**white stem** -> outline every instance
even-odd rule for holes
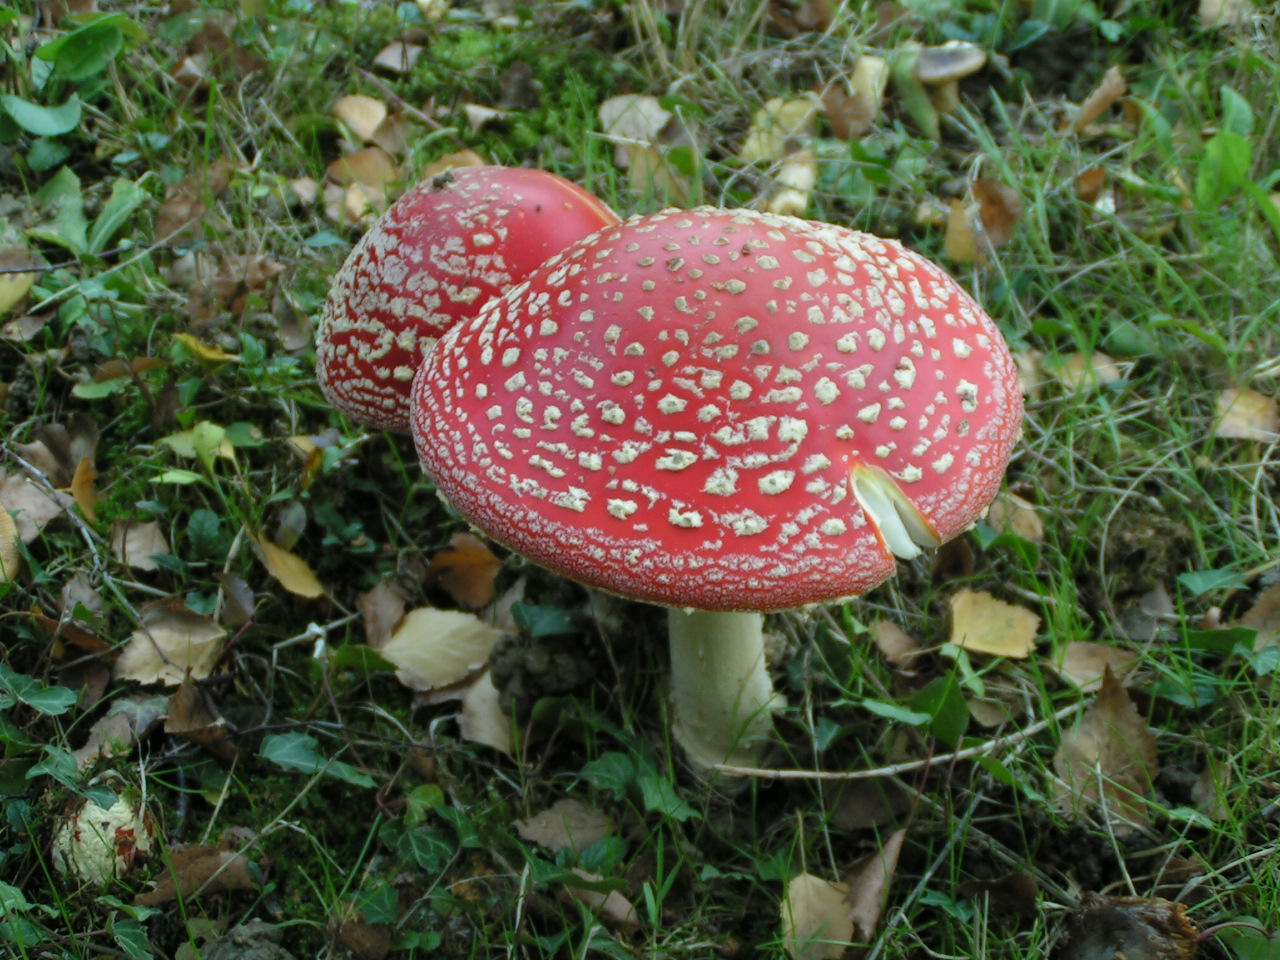
[[[668,618],[671,668],[671,698],[674,711],[673,733],[695,766],[706,769],[715,764],[748,765],[748,758],[758,760],[771,732],[775,697],[765,661],[762,615],[754,613],[723,613],[670,609]]]

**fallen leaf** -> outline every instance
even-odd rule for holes
[[[240,358],[238,354],[228,352],[217,346],[207,344],[194,335],[186,333],[174,333],[174,339],[180,343],[192,354],[200,360],[211,363],[238,362]]]
[[[1030,503],[1015,495],[1007,492],[1001,492],[991,505],[985,520],[992,528],[1001,533],[1011,533],[1031,543],[1042,543],[1044,539],[1044,523],[1039,514]]]
[[[585,905],[599,916],[607,925],[627,931],[638,929],[640,925],[639,916],[633,904],[616,889],[607,893],[572,885],[565,885],[565,892],[568,897]],[[589,883],[600,883],[603,878],[574,866],[572,872]]]
[[[115,700],[104,716],[93,724],[84,745],[73,752],[78,768],[84,770],[100,759],[108,759],[129,756],[138,741],[145,738],[163,717],[168,699],[163,696],[132,696]]]
[[[223,592],[223,600],[220,611],[220,620],[226,626],[234,628],[242,626],[250,622],[253,616],[255,601],[254,592],[242,578],[230,573],[221,573],[218,578]]]
[[[403,75],[411,72],[424,52],[424,47],[402,41],[393,41],[381,50],[373,60],[373,66],[378,67],[393,73]]]
[[[1107,180],[1106,170],[1101,167],[1094,167],[1085,171],[1078,176],[1075,183],[1076,195],[1085,203],[1092,204],[1097,201]]]
[[[578,854],[601,839],[616,833],[616,826],[611,818],[592,807],[572,798],[562,798],[547,809],[526,819],[514,821],[514,825],[519,836],[528,842],[535,843],[553,853],[567,848]]]
[[[158,601],[142,607],[140,624],[130,637],[114,667],[114,675],[117,680],[130,680],[143,684],[162,683],[173,687],[181,684],[188,672],[197,680],[208,677],[221,656],[226,631],[209,618],[194,613],[175,601]]]
[[[771,163],[780,159],[812,137],[817,115],[823,104],[813,93],[793,99],[771,98],[756,112],[738,154],[742,161],[749,164],[763,161]]]
[[[808,209],[810,195],[817,182],[818,166],[816,155],[811,150],[800,150],[786,156],[776,175],[771,195],[764,205],[765,212],[787,216],[803,217]]]
[[[944,238],[944,253],[953,262],[959,264],[982,263],[986,260],[978,244],[978,234],[975,228],[973,214],[966,203],[958,199],[951,199]]]
[[[1260,593],[1249,610],[1232,625],[1256,630],[1254,650],[1259,651],[1280,644],[1280,582],[1267,588]]]
[[[658,148],[643,146],[629,147],[628,185],[631,191],[643,197],[653,197],[666,204],[685,206],[689,201],[691,188],[687,179],[676,171]]]
[[[830,882],[809,873],[801,873],[787,883],[782,908],[782,946],[794,960],[839,960],[854,936],[854,922],[850,913],[849,890],[846,884]]]
[[[435,554],[427,571],[428,577],[434,577],[456,602],[465,607],[478,609],[489,604],[496,594],[495,580],[503,564],[479,538],[469,533],[461,532],[453,535],[448,546]]]
[[[308,563],[302,558],[270,542],[260,538],[254,538],[253,541],[258,550],[260,558],[269,574],[288,591],[298,596],[310,599],[318,598],[324,595],[324,587],[318,580]]]
[[[967,697],[965,702],[974,721],[986,728],[993,728],[1001,725],[1011,720],[1011,712],[1005,704],[999,701],[971,697]]]
[[[919,641],[893,622],[885,620],[877,620],[870,625],[870,633],[877,648],[891,666],[904,667],[923,652],[923,646]]]
[[[1002,601],[989,594],[965,589],[953,595],[950,601],[951,613],[951,643],[967,651],[1011,658],[1026,659],[1035,648],[1036,635],[1040,624],[1040,617],[1031,611]]]
[[[1258,9],[1248,0],[1200,0],[1198,12],[1198,17],[1202,28],[1211,29],[1227,26],[1242,26],[1250,22]]]
[[[416,691],[427,691],[457,683],[478,672],[487,663],[494,644],[501,635],[499,631],[481,621],[472,614],[428,608],[418,608],[407,613],[379,653],[398,668],[397,677],[404,685]]]
[[[256,889],[250,859],[235,850],[235,844],[224,842],[217,846],[191,845],[170,848],[163,872],[157,877],[154,889],[138,895],[133,900],[139,906],[156,907],[178,899],[189,900],[198,894],[207,895],[235,891],[251,891]]]
[[[375,130],[371,141],[392,156],[407,156],[414,134],[414,126],[404,113],[392,113]]]
[[[648,95],[622,94],[605,99],[600,105],[598,111],[605,136],[615,144],[615,162],[619,168],[626,169],[631,165],[631,147],[652,147],[658,140],[661,133],[673,116],[671,112],[662,107],[658,98]]]
[[[1055,666],[1060,676],[1086,692],[1095,692],[1101,688],[1104,676],[1109,669],[1121,681],[1136,667],[1138,656],[1135,652],[1094,642],[1076,641],[1068,644]]]
[[[1001,247],[1009,241],[1023,213],[1023,200],[1016,190],[991,178],[981,178],[973,184],[974,197],[978,200],[985,237],[993,247]]]
[[[390,638],[395,628],[404,616],[406,607],[406,597],[401,589],[389,581],[384,580],[375,585],[372,589],[357,596],[356,606],[363,618],[366,643],[374,649],[381,649]]]
[[[289,182],[289,187],[302,203],[309,206],[314,204],[319,195],[319,185],[317,181],[310,177],[295,178]]]
[[[1066,920],[1066,935],[1055,954],[1058,960],[1100,960],[1113,957],[1128,960],[1191,960],[1199,950],[1200,933],[1186,916],[1186,905],[1158,898],[1114,897],[1085,892],[1078,907]]]
[[[888,837],[880,850],[870,856],[853,872],[848,881],[850,914],[855,933],[861,940],[869,942],[874,936],[887,902],[891,883],[906,836],[906,829],[899,829]]]
[[[94,585],[89,575],[82,571],[76,571],[63,585],[60,596],[60,610],[64,618],[70,619],[77,616],[77,610],[84,610],[79,616],[81,620],[97,621],[102,616],[104,609],[104,602],[100,592]]]
[[[911,799],[908,793],[888,779],[864,779],[838,784],[835,796],[831,798],[831,825],[837,829],[849,831],[871,829],[887,825],[908,812],[911,806]]]
[[[230,739],[227,723],[211,709],[189,673],[183,680],[178,689],[166,702],[164,727],[165,733],[182,737],[207,749],[217,757],[228,763],[235,759],[239,752],[234,741]]]
[[[361,142],[370,142],[376,130],[388,114],[387,106],[381,101],[365,95],[348,95],[337,100],[332,109],[334,116],[351,130]]]
[[[1264,395],[1251,389],[1228,389],[1220,392],[1217,397],[1215,435],[1223,438],[1255,440],[1269,443],[1280,439],[1280,409],[1275,398]]]
[[[233,169],[231,163],[224,159],[216,162],[167,189],[165,198],[156,216],[154,231],[156,237],[162,239],[174,238],[202,219],[207,211],[206,198],[215,198],[228,186]]]
[[[1075,727],[1064,734],[1053,761],[1054,770],[1065,785],[1066,793],[1061,798],[1072,805],[1105,803],[1115,831],[1131,831],[1133,824],[1144,825],[1149,821],[1146,809],[1140,798],[1149,793],[1158,770],[1156,740],[1119,681],[1107,670],[1098,696]]]
[[[330,163],[326,171],[329,179],[340,186],[347,187],[358,184],[362,186],[381,190],[399,179],[400,172],[391,156],[379,146],[372,146],[338,158]]]
[[[490,747],[508,756],[513,756],[512,717],[501,706],[499,692],[492,682],[490,671],[486,669],[470,683],[462,693],[462,710],[459,721],[459,732],[463,739]]]
[[[0,317],[9,312],[25,298],[38,276],[36,272],[0,273]],[[22,247],[0,248],[0,269],[9,270],[36,264],[34,256]]]
[[[488,161],[475,152],[469,149],[465,149],[439,158],[426,166],[423,170],[420,177],[422,181],[428,180],[448,170],[472,166],[480,166],[487,165]]]
[[[73,502],[72,498],[60,493],[50,493],[42,486],[18,474],[7,474],[0,481],[0,508],[12,514],[17,524],[20,540],[27,545],[36,540],[45,526],[62,513]]]
[[[91,523],[97,524],[96,509],[98,499],[95,484],[98,475],[91,460],[87,457],[81,459],[77,467],[70,486],[72,494],[84,517]]]
[[[8,511],[0,507],[0,583],[7,583],[16,579],[21,569],[21,556],[18,545],[20,537],[17,523]]]
[[[152,572],[161,569],[153,557],[170,555],[170,549],[163,531],[157,521],[138,522],[118,521],[111,527],[110,542],[112,553],[119,562],[140,571]]]
[[[475,103],[462,104],[462,108],[469,129],[473,132],[479,132],[491,123],[504,119],[509,115],[507,111]]]
[[[1101,117],[1128,89],[1120,68],[1113,65],[1107,70],[1098,86],[1094,89],[1080,106],[1065,130],[1077,134]]]
[[[837,139],[849,141],[859,138],[870,130],[880,110],[890,73],[888,61],[875,56],[863,55],[856,62],[847,83],[838,80],[827,87],[822,96],[823,108],[834,135]]]
[[[1073,392],[1089,391],[1105,385],[1122,382],[1124,378],[1124,371],[1114,358],[1100,351],[1095,351],[1089,354],[1073,353],[1043,359],[1041,365],[1060,385]]]

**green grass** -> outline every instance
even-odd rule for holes
[[[64,583],[82,572],[105,600],[93,632],[119,648],[147,602],[171,597],[210,614],[228,573],[256,594],[253,623],[231,628],[223,673],[198,685],[234,729],[234,761],[160,731],[77,774],[65,761],[111,704],[146,692],[113,680],[96,706],[0,709],[0,953],[17,956],[192,956],[235,926],[257,919],[280,928],[294,956],[662,956],[783,956],[778,922],[785,881],[803,870],[836,882],[901,825],[908,836],[867,956],[1049,956],[1082,890],[1182,900],[1201,928],[1246,916],[1280,930],[1277,698],[1268,654],[1206,649],[1193,631],[1231,622],[1280,578],[1280,465],[1275,444],[1213,437],[1219,390],[1246,386],[1275,397],[1280,353],[1279,218],[1264,205],[1280,188],[1280,72],[1275,15],[1258,8],[1254,25],[1205,32],[1184,4],[1148,3],[1099,24],[1086,6],[922,0],[889,26],[849,3],[826,34],[777,35],[764,3],[546,3],[520,7],[514,29],[461,2],[446,20],[425,22],[414,6],[265,2],[183,13],[133,9],[119,49],[92,47],[101,67],[76,80],[31,69],[33,51],[67,32],[0,5],[3,92],[45,107],[81,100],[79,123],[41,140],[0,115],[0,246],[23,245],[50,264],[10,320],[33,315],[31,336],[0,339],[2,470],[17,474],[19,447],[81,414],[97,426],[97,522],[56,520],[25,551],[23,576],[0,589],[3,663],[45,684],[76,689],[109,659],[53,642],[32,611],[57,619]],[[397,96],[437,118],[441,129],[418,128],[404,159],[407,180],[442,156],[467,147],[497,162],[540,166],[586,184],[623,215],[662,207],[661,190],[633,192],[598,129],[597,105],[616,93],[666,94],[692,130],[693,200],[736,206],[755,202],[776,171],[741,166],[735,149],[765,99],[798,94],[849,70],[859,53],[968,36],[1004,59],[962,87],[964,110],[944,120],[941,144],[922,138],[891,89],[875,127],[853,148],[818,128],[819,177],[808,215],[896,237],[941,262],[987,307],[1018,353],[1035,352],[1045,365],[1103,350],[1125,368],[1122,380],[1074,390],[1050,378],[1033,394],[1007,483],[1044,521],[1042,544],[980,527],[860,601],[773,619],[776,685],[786,695],[772,766],[860,772],[1003,738],[1089,700],[1051,668],[1071,642],[1100,642],[1138,655],[1131,696],[1157,739],[1160,767],[1143,832],[1115,837],[1095,810],[1055,802],[1053,756],[1075,712],[983,759],[886,775],[898,794],[851,821],[848,783],[801,778],[703,783],[686,770],[666,731],[664,617],[650,607],[589,599],[581,588],[505,555],[499,590],[524,579],[526,602],[569,613],[587,684],[514,703],[523,740],[517,761],[460,738],[456,704],[422,705],[377,662],[364,660],[357,594],[394,575],[414,606],[452,604],[421,572],[462,524],[435,496],[406,437],[366,433],[329,411],[315,385],[304,327],[317,317],[330,279],[361,232],[294,198],[288,181],[323,176],[342,148],[330,105],[345,93]],[[48,847],[58,824],[88,791],[142,791],[163,846],[226,839],[254,862],[253,887],[166,904],[148,915],[126,905],[167,869],[161,854],[107,889],[80,888],[51,872]],[[978,174],[1014,187],[1025,207],[1013,236],[984,266],[948,262],[941,227],[917,223],[918,206],[962,196]],[[1041,616],[1036,653],[1024,661],[965,655],[948,644],[948,599],[962,587],[990,592]],[[513,825],[568,795],[610,814],[618,833],[579,854],[538,851]],[[329,591],[322,601],[298,600],[266,576],[248,537],[275,534],[285,512],[305,520],[295,547]],[[868,698],[919,711],[928,686],[950,705],[981,688],[1013,710],[997,729],[940,717],[918,728],[868,711]],[[208,211],[195,226],[168,240],[154,231],[167,192],[224,157],[236,168],[223,192],[192,187]],[[258,756],[264,736],[303,733],[376,786],[281,768]],[[1112,63],[1124,66],[1131,102],[1088,137],[1060,135],[1059,127]],[[173,555],[153,574],[126,569],[108,547],[113,522],[155,520]],[[563,895],[575,865],[605,878],[637,907],[637,927],[612,925]],[[92,229],[119,179],[136,183],[139,201],[96,252],[67,241],[78,208]],[[181,458],[160,440],[205,420],[234,429],[235,461]],[[1014,873],[1034,876],[1041,896],[1031,916],[1007,915],[974,885]],[[928,649],[904,674],[877,654],[867,628],[883,618],[902,626]],[[208,85],[190,90],[170,76],[202,25],[224,26],[232,44],[206,47]],[[431,50],[409,76],[364,75],[382,46],[407,37]],[[1077,197],[1076,177],[1101,164],[1117,208],[1101,213]],[[166,362],[105,389],[90,383],[101,363],[145,357]],[[522,105],[510,122],[471,132],[461,110],[464,103]],[[284,268],[267,282],[240,284],[234,257],[262,257]],[[1213,150],[1238,148],[1248,146],[1246,174],[1216,178]],[[240,356],[239,363],[209,363],[173,339],[180,332]],[[308,466],[286,441],[328,432],[327,448]],[[80,183],[61,192],[62,220],[48,185],[65,165]],[[1172,601],[1168,616],[1144,613],[1158,588]],[[185,280],[194,252],[217,280]],[[1207,817],[1198,781],[1216,788],[1219,811]],[[1213,956],[1263,957],[1235,940]]]

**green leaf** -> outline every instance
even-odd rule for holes
[[[30,235],[61,246],[78,256],[84,253],[87,247],[87,222],[83,209],[83,198],[79,179],[69,167],[63,167],[38,191],[35,197],[37,203],[50,218],[45,224],[27,231]]]
[[[94,21],[40,47],[36,52],[36,57],[44,61],[54,63],[54,76],[75,83],[88,79],[104,71],[124,47],[124,35],[112,18],[108,17]]]
[[[911,699],[911,705],[918,710],[929,714],[932,719],[930,727],[933,734],[953,749],[958,745],[968,726],[970,716],[968,706],[964,699],[957,673],[953,672],[945,676],[938,677],[914,695]]]
[[[1229,131],[1242,137],[1247,137],[1253,134],[1254,126],[1254,115],[1250,104],[1230,86],[1224,85],[1219,88],[1222,105],[1222,129]]]
[[[81,103],[74,93],[62,106],[52,107],[44,107],[10,94],[0,95],[0,104],[17,125],[30,134],[42,137],[58,136],[69,132],[78,126],[81,118]]]
[[[47,686],[28,676],[16,672],[0,663],[0,710],[9,709],[17,704],[23,704],[47,716],[63,715],[78,701],[77,692],[61,686]]]
[[[934,718],[931,713],[920,712],[889,702],[864,698],[860,705],[875,715],[906,724],[912,726],[922,726],[929,723]]]
[[[573,633],[576,629],[572,619],[568,613],[560,608],[519,603],[512,605],[511,611],[513,619],[522,632],[533,639]]]
[[[1221,930],[1217,935],[1220,940],[1227,945],[1236,960],[1280,960],[1280,933],[1269,933],[1254,917],[1238,917],[1235,922],[1240,922],[1257,924],[1256,929],[1233,927]]]
[[[580,776],[597,789],[607,790],[620,798],[635,780],[637,775],[636,767],[630,757],[620,752],[608,752],[583,766]]]
[[[377,785],[372,778],[344,762],[324,759],[317,751],[317,741],[309,735],[298,732],[269,735],[264,739],[259,755],[284,769],[309,774],[321,773],[356,786],[371,788]]]
[[[646,812],[654,812],[682,823],[698,816],[698,812],[677,795],[675,785],[659,773],[644,774],[637,780]]]
[[[66,750],[48,744],[44,748],[45,758],[27,771],[25,779],[30,780],[46,775],[74,791],[80,784],[80,777],[74,756]]]
[[[179,485],[187,485],[202,482],[203,478],[198,474],[188,470],[180,469],[174,469],[163,472],[155,478],[155,482],[159,483]]]
[[[95,221],[88,237],[88,249],[90,253],[99,254],[105,251],[114,237],[124,225],[135,210],[147,200],[147,193],[133,181],[122,179],[113,184],[112,192]]]
[[[217,547],[221,529],[221,522],[219,516],[211,510],[201,508],[192,512],[187,524],[187,535],[193,549],[197,555],[204,556],[210,554]]]
[[[410,826],[417,826],[423,822],[430,811],[443,806],[445,799],[442,789],[437,784],[421,784],[406,795],[406,802],[405,821]]]
[[[1203,156],[1199,163],[1195,188],[1196,202],[1201,209],[1208,210],[1215,208],[1248,181],[1252,163],[1252,147],[1249,141],[1237,133],[1223,129],[1205,144]]]
[[[66,161],[71,153],[70,148],[58,140],[46,138],[39,138],[33,142],[27,156],[27,163],[34,172],[43,173],[53,169]]]
[[[1178,576],[1178,582],[1194,596],[1201,596],[1222,589],[1233,589],[1245,586],[1246,582],[1242,576],[1231,569],[1215,569],[1210,570],[1184,573]]]
[[[1222,655],[1231,655],[1239,645],[1251,651],[1258,632],[1249,628],[1237,627],[1205,630],[1186,630],[1185,639],[1190,648]]]
[[[114,919],[111,925],[111,932],[116,943],[131,960],[153,960],[150,945],[143,927],[137,920],[130,918]]]
[[[111,380],[99,381],[90,381],[76,384],[72,389],[73,395],[79,399],[90,400],[101,399],[124,392],[132,381],[128,378],[116,378]]]
[[[420,827],[403,833],[395,845],[397,853],[402,857],[416,864],[429,874],[436,874],[443,870],[457,848],[446,832],[434,827]]]

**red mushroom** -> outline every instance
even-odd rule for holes
[[[619,222],[615,214],[598,199],[564,178],[536,170],[483,166],[450,170],[417,186],[398,200],[355,246],[333,284],[317,336],[317,375],[321,388],[334,407],[373,427],[408,430],[408,401],[413,374],[437,338],[454,323],[474,316],[485,302],[507,290],[550,256],[598,229]]]
[[[610,592],[669,606],[675,733],[697,764],[749,762],[771,727],[772,690],[764,662],[760,614],[862,594],[895,573],[895,555],[908,558],[963,531],[982,515],[997,491],[1019,429],[1022,401],[1015,367],[997,327],[942,269],[896,243],[846,229],[752,212],[702,209],[638,217],[579,242],[444,337],[414,382],[413,430],[420,458],[442,493],[473,525],[549,569]]]

